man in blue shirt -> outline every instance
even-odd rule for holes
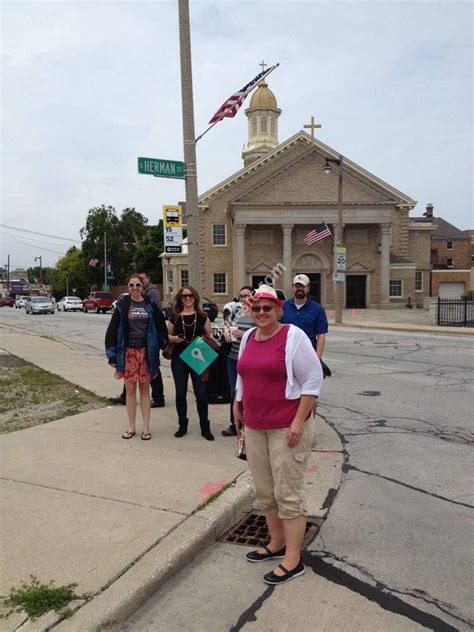
[[[308,298],[310,282],[309,278],[303,274],[297,274],[293,280],[293,289],[294,297],[285,301],[283,308],[283,315],[281,322],[287,324],[292,324],[302,329],[308,336],[312,344],[315,349],[319,359],[322,357],[325,344],[325,336],[328,330],[328,322],[324,308],[318,303]]]

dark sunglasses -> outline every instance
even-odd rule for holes
[[[192,294],[182,294],[182,298],[184,299],[189,298],[194,298],[194,295]]]
[[[261,311],[262,311],[265,313],[269,313],[273,308],[273,306],[267,305],[264,305],[260,306],[252,306],[251,309],[253,313],[257,313]]]
[[[142,287],[143,284],[140,282],[132,283],[134,282],[129,282],[128,285],[128,287],[138,287],[138,288]]]

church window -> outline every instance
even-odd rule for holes
[[[226,246],[226,224],[212,224],[212,240],[213,246]]]
[[[213,273],[213,294],[227,294],[227,273],[223,272]]]
[[[183,269],[180,271],[181,285],[182,286],[188,286],[189,284],[189,273],[187,269]]]
[[[415,291],[423,291],[423,275],[422,271],[416,271],[415,274]]]
[[[273,117],[271,120],[271,133],[274,134],[276,133],[276,121]]]
[[[403,285],[403,284],[402,280],[390,280],[389,293],[390,297],[402,297]]]
[[[261,118],[260,125],[260,129],[262,133],[266,133],[267,131],[267,118],[266,116],[262,116]]]
[[[257,135],[257,119],[255,116],[252,120],[252,135]]]

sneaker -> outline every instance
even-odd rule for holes
[[[278,585],[304,574],[305,568],[301,557],[299,564],[292,570],[287,570],[281,563],[278,567],[285,573],[282,575],[276,575],[273,571],[264,575],[263,579],[266,584],[273,585]]]
[[[225,430],[221,431],[222,436],[227,437],[233,436],[237,436],[237,432],[234,426],[232,425],[231,425]]]
[[[109,396],[108,401],[115,405],[126,405],[126,401],[120,396],[118,397],[110,397]]]
[[[151,408],[158,408],[165,407],[165,403],[164,398],[163,400],[155,401],[153,400],[151,403]]]

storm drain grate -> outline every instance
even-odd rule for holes
[[[237,544],[247,546],[262,546],[270,541],[269,534],[264,514],[252,512],[225,534],[221,540],[223,542]],[[323,520],[318,518],[308,517],[305,530],[305,543],[312,541],[319,530]]]

